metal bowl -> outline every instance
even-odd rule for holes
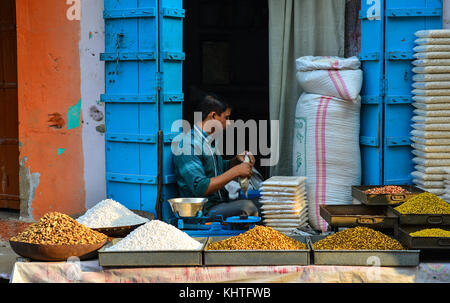
[[[206,198],[176,198],[170,199],[168,201],[170,205],[173,212],[174,213],[181,217],[196,217],[203,208],[204,204],[209,200]]]

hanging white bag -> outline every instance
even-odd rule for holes
[[[312,56],[306,56],[296,59],[297,74],[297,78],[301,87],[305,92],[315,94],[331,96],[356,102],[362,87],[363,73],[360,67],[360,62],[357,57],[346,58],[334,57]]]

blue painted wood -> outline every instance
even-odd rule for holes
[[[361,112],[360,144],[361,148],[362,164],[362,183],[366,185],[376,185],[381,184],[383,171],[382,162],[383,141],[382,139],[383,99],[384,95],[383,86],[383,55],[384,33],[384,10],[383,1],[379,0],[369,4],[364,0],[361,3],[361,10],[359,15],[361,20],[361,52],[359,56],[362,63],[362,69],[364,73],[364,79],[361,94],[362,101]]]
[[[162,211],[163,219],[167,221],[173,215],[166,200],[177,196],[178,192],[175,182],[171,147],[170,143],[172,138],[178,133],[172,133],[172,126],[175,121],[182,119],[182,109],[184,97],[182,90],[182,64],[185,59],[185,55],[183,51],[183,20],[185,13],[182,0],[159,0],[159,58],[160,96],[159,100],[160,112],[160,128],[163,132],[164,136],[163,159],[163,173],[164,185],[162,194],[163,206]]]
[[[442,28],[442,2],[438,0],[386,0],[385,33],[385,64],[386,92],[384,107],[384,169],[383,184],[412,184],[411,173],[414,169],[410,144],[411,119],[413,115],[412,96],[412,66],[414,42],[417,38],[414,34],[417,30]]]
[[[106,156],[107,196],[120,202],[130,209],[147,210],[156,214],[155,210],[157,190],[157,133],[159,129],[159,93],[157,89],[157,75],[159,65],[158,12],[159,5],[157,0],[105,0],[105,53],[101,55],[101,59],[105,61],[105,94],[100,97],[105,104],[105,114],[106,132],[105,136]]]

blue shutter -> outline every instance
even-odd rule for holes
[[[166,201],[171,198],[177,195],[177,188],[173,165],[172,157],[171,144],[172,140],[179,132],[172,133],[172,123],[182,119],[182,115],[184,96],[182,90],[182,69],[185,58],[183,51],[183,21],[185,13],[182,0],[159,0],[159,53],[160,51],[159,64],[160,94],[159,102],[160,110],[160,127],[164,136],[162,179],[163,184],[162,197],[162,216],[166,222],[172,215],[170,207]]]
[[[361,9],[359,18],[361,19],[361,52],[359,56],[364,74],[364,79],[361,94],[361,118],[360,141],[362,161],[362,183],[368,185],[379,185],[382,181],[382,160],[383,142],[382,138],[383,118],[383,102],[384,92],[383,69],[384,26],[383,18],[384,12],[383,1],[379,0],[380,5],[377,6],[377,0],[369,5],[363,0],[361,4]]]
[[[386,92],[384,108],[384,128],[385,132],[384,139],[384,184],[412,184],[412,179],[410,175],[414,168],[410,144],[411,119],[413,115],[412,96],[412,66],[414,42],[416,38],[414,34],[417,30],[442,28],[442,4],[440,0],[386,0],[385,15],[385,62]]]
[[[157,0],[105,0],[105,53],[101,54],[101,60],[105,60],[105,94],[101,96],[101,101],[105,102],[106,140],[106,166],[107,196],[120,202],[130,209],[143,210],[152,212],[156,215],[155,208],[157,189],[157,134],[159,127],[159,119],[157,79],[159,53],[158,40],[158,5]]]

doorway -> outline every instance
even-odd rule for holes
[[[18,102],[17,69],[17,48],[16,25],[16,13],[15,0],[2,0],[0,3],[0,209],[12,209],[16,210],[20,209],[19,184],[19,155],[18,132]]]
[[[270,121],[269,108],[269,14],[267,1],[255,0],[184,0],[184,7],[186,15],[184,22],[184,50],[186,57],[183,67],[183,89],[185,96],[183,108],[183,119],[193,123],[193,112],[201,94],[205,92],[213,93],[223,97],[233,108],[231,119],[244,121],[253,120],[257,122],[261,120]],[[266,179],[269,175],[269,168],[259,166],[259,158],[256,154],[256,163],[255,167]],[[248,150],[249,142],[245,142]]]

